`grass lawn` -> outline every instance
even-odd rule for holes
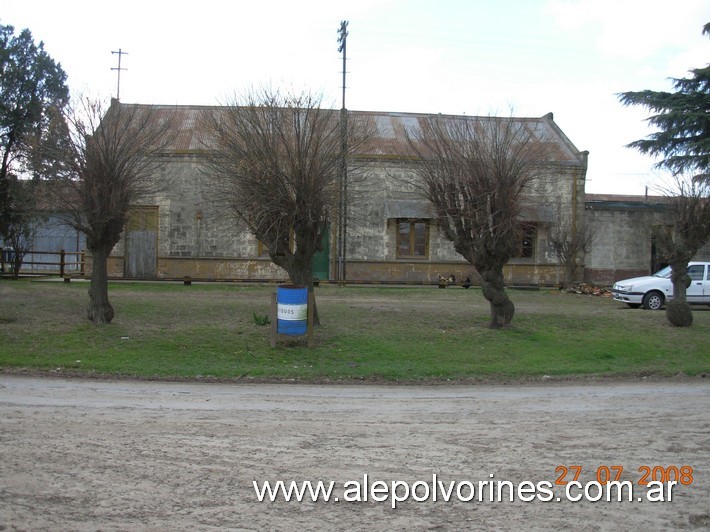
[[[668,325],[664,313],[630,309],[607,298],[568,294],[553,290],[509,290],[517,311],[511,329],[494,331],[487,329],[488,305],[478,289],[422,287],[341,287],[326,285],[315,290],[323,325],[315,330],[316,348],[306,348],[304,338],[280,339],[277,349],[269,347],[269,327],[257,325],[252,314],[267,314],[274,285],[145,283],[111,282],[109,295],[117,315],[111,325],[95,326],[85,319],[88,282],[72,283],[4,280],[0,282],[0,368],[73,374],[101,374],[155,378],[208,378],[312,381],[369,380],[405,381],[490,380],[539,378],[543,376],[582,376],[697,375],[710,371],[710,307],[696,307],[694,326],[681,330]]]

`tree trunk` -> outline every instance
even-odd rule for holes
[[[313,275],[312,268],[307,268],[294,268],[289,273],[289,277],[294,284],[307,287],[309,295],[312,295],[313,307],[313,326],[320,326],[319,315],[315,295],[313,281]]]
[[[11,268],[12,278],[15,279],[19,278],[20,271],[22,267],[24,256],[24,252],[14,249],[12,264]]]
[[[564,273],[563,288],[568,289],[572,287],[575,283],[576,279],[577,266],[576,261],[576,257],[573,257],[565,259],[564,264]]]
[[[87,310],[87,318],[96,324],[110,323],[114,316],[114,310],[108,299],[108,280],[107,261],[111,249],[99,248],[91,250],[93,263],[90,287],[89,290],[90,301]]]
[[[482,291],[485,298],[490,304],[491,319],[489,327],[493,329],[498,329],[504,327],[512,321],[515,310],[514,305],[505,292],[504,279],[502,267],[493,267],[483,270],[478,270],[482,278]]]
[[[678,327],[688,327],[692,325],[693,321],[693,316],[690,306],[687,302],[687,296],[686,292],[691,283],[691,280],[687,273],[688,264],[688,260],[684,259],[671,262],[671,280],[673,287],[673,298],[666,306],[666,317],[671,324]]]

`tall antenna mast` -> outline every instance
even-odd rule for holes
[[[118,51],[113,51],[110,53],[118,55],[118,67],[112,67],[111,70],[117,71],[117,95],[116,99],[120,101],[120,81],[121,71],[126,69],[121,67],[122,55],[128,55],[128,53],[123,51],[120,47]]]
[[[339,34],[338,41],[340,45],[338,51],[342,53],[342,61],[343,65],[342,74],[342,97],[341,120],[341,155],[342,161],[338,216],[337,252],[338,256],[336,279],[342,283],[346,281],[346,261],[347,215],[347,152],[348,148],[347,139],[347,111],[345,103],[346,83],[346,63],[347,59],[346,50],[348,21],[342,21],[338,32]]]
[[[346,46],[348,33],[347,29],[348,25],[348,21],[342,21],[340,27],[338,31],[339,35],[338,41],[340,45],[337,51],[342,53],[342,62],[343,66],[342,71],[342,109],[346,109],[345,102],[346,80],[346,62],[347,58],[346,53]]]

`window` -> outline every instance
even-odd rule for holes
[[[430,231],[429,222],[425,220],[415,219],[397,219],[397,258],[419,258],[423,259],[428,258],[429,252],[429,235]]]
[[[534,258],[535,254],[535,244],[537,233],[537,228],[535,224],[530,222],[521,224],[520,239],[518,245],[518,258]]]
[[[691,280],[703,280],[705,267],[704,265],[693,265],[688,267],[687,272]]]

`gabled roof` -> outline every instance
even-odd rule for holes
[[[414,136],[421,130],[423,122],[434,116],[446,120],[474,120],[483,123],[495,120],[510,120],[519,121],[539,142],[547,144],[555,162],[586,166],[586,157],[588,152],[580,152],[561,130],[554,121],[552,113],[536,118],[517,117],[509,118],[456,115],[439,115],[412,113],[357,111],[348,111],[350,117],[371,120],[375,126],[375,138],[370,142],[368,152],[361,154],[367,156],[384,156],[397,157],[411,153],[406,138],[407,132]],[[197,153],[206,150],[199,131],[200,115],[221,109],[217,106],[183,106],[154,105],[149,106],[160,112],[171,113],[172,117],[179,125],[179,131],[174,146],[174,153]],[[141,104],[119,104],[124,106]]]
[[[586,158],[587,152],[580,152],[564,134],[554,122],[552,113],[539,118],[474,116],[462,115],[437,115],[414,113],[373,112],[361,111],[351,111],[352,116],[368,117],[375,122],[377,133],[377,138],[372,144],[373,152],[366,155],[382,155],[386,156],[406,154],[410,152],[406,138],[407,133],[414,138],[422,129],[423,123],[431,118],[436,117],[445,121],[471,120],[483,123],[499,120],[512,120],[521,124],[538,142],[547,144],[551,154],[556,162],[586,165]]]

